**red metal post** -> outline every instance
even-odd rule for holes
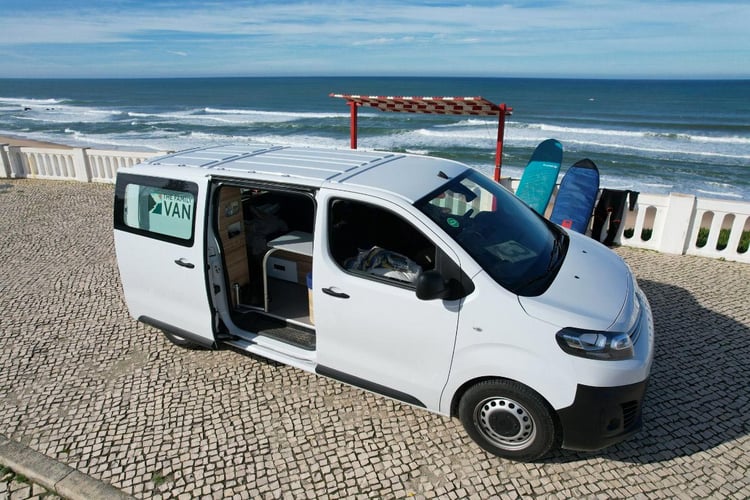
[[[507,111],[507,107],[504,103],[499,106],[499,118],[497,140],[494,177],[494,181],[500,182],[501,173],[502,155],[505,124],[505,120]]]
[[[350,145],[351,149],[357,149],[357,104],[353,101],[348,101],[348,105],[350,106]]]

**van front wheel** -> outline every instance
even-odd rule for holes
[[[480,382],[468,389],[461,398],[458,413],[464,427],[471,438],[485,450],[500,457],[521,461],[531,461],[541,458],[559,445],[559,434],[552,411],[540,395],[520,383],[508,380],[497,379]]]

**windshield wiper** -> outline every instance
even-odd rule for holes
[[[559,237],[555,237],[553,241],[553,245],[550,254],[550,260],[547,267],[547,272],[548,272],[554,269],[563,256],[562,251],[562,245],[560,241]]]
[[[563,258],[563,246],[559,237],[555,237],[553,241],[552,248],[550,252],[550,259],[545,271],[545,272],[526,281],[520,286],[519,290],[526,291],[531,285],[548,278],[554,274],[552,271],[556,269],[559,263],[561,263]]]

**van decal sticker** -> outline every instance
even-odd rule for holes
[[[191,196],[183,196],[160,193],[152,193],[149,202],[149,212],[153,215],[162,215],[181,219],[190,220],[192,215],[193,199]]]

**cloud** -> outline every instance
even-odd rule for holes
[[[63,2],[9,0],[3,13],[6,20],[0,33],[0,49],[29,57],[53,54],[58,62],[84,53],[101,68],[116,55],[121,56],[119,63],[137,65],[139,58],[158,68],[159,57],[178,56],[185,68],[171,68],[189,73],[191,64],[220,69],[220,64],[232,65],[231,70],[260,71],[265,67],[292,66],[322,73],[342,66],[354,71],[371,67],[381,73],[391,60],[394,68],[408,51],[408,69],[436,72],[486,70],[486,59],[505,60],[504,70],[554,65],[572,71],[596,67],[596,57],[610,64],[639,62],[656,72],[672,54],[671,67],[683,66],[685,72],[713,65],[722,58],[715,54],[732,53],[737,60],[750,60],[745,23],[750,17],[750,3],[738,0],[720,0],[708,3],[691,0],[531,0],[404,1],[386,0],[276,1],[132,0],[112,3],[89,0],[67,0]],[[740,64],[729,69],[740,72]]]
[[[115,43],[141,40],[155,32],[212,36],[261,36],[307,38],[314,42],[320,37],[352,40],[358,44],[386,44],[411,36],[417,37],[441,34],[450,41],[471,39],[479,35],[492,37],[499,33],[533,36],[554,36],[560,32],[572,36],[583,31],[584,35],[607,31],[624,32],[626,27],[638,34],[641,26],[655,19],[664,20],[667,27],[701,24],[708,21],[729,29],[735,29],[743,25],[735,20],[742,17],[737,4],[732,5],[733,14],[729,16],[723,3],[700,4],[691,2],[659,1],[640,4],[636,2],[603,2],[591,0],[578,1],[516,2],[505,3],[480,1],[469,4],[454,2],[353,2],[336,5],[307,2],[256,3],[226,2],[220,7],[214,4],[148,2],[127,10],[108,10],[106,3],[84,15],[79,11],[83,2],[73,3],[69,11],[63,2],[48,11],[20,11],[13,13],[14,23],[5,23],[0,39],[2,45],[39,44]]]
[[[378,38],[365,40],[354,41],[353,44],[354,46],[377,45],[384,45],[393,43],[397,40],[393,38],[386,38],[382,37]]]

